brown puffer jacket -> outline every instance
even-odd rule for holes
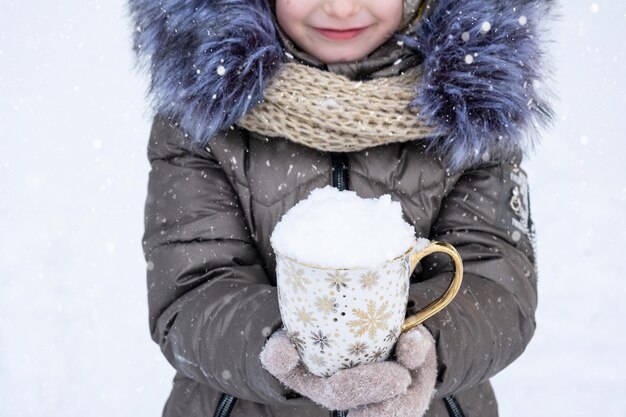
[[[465,274],[461,290],[450,305],[424,323],[437,342],[438,368],[437,393],[426,416],[497,417],[497,405],[489,379],[521,355],[534,333],[537,298],[535,261],[532,240],[532,223],[529,216],[526,179],[518,158],[452,174],[424,150],[419,141],[383,146],[346,154],[323,153],[279,138],[267,139],[237,128],[219,133],[205,150],[193,151],[187,146],[186,133],[176,121],[158,114],[153,123],[148,150],[151,168],[145,212],[144,250],[148,266],[149,313],[152,336],[177,372],[163,416],[203,417],[212,415],[242,417],[325,417],[332,413],[287,389],[262,367],[258,356],[270,334],[281,326],[276,289],[275,260],[268,239],[280,216],[315,188],[331,184],[353,190],[361,197],[376,197],[388,193],[401,204],[407,220],[413,224],[419,236],[448,242],[456,247],[464,260]],[[409,313],[426,305],[445,290],[452,275],[447,261],[431,255],[411,276]]]

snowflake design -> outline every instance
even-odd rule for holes
[[[355,356],[365,353],[367,349],[367,344],[363,342],[358,342],[349,346],[348,352],[352,355]]]
[[[388,333],[385,338],[384,341],[387,342],[392,342],[397,339],[396,338],[400,330],[399,327],[396,327],[392,329],[389,329]]]
[[[368,271],[368,272],[360,276],[360,283],[362,288],[365,289],[369,289],[377,285],[378,284],[379,276],[377,272],[375,271]]]
[[[401,298],[402,296],[401,290],[399,287],[396,291],[396,297]]]
[[[301,335],[299,331],[295,331],[292,333],[288,333],[287,335],[290,342],[298,352],[301,352],[306,346],[306,341]]]
[[[311,362],[316,365],[322,367],[322,366],[326,366],[326,359],[322,356],[318,354],[313,354],[311,357]]]
[[[315,304],[320,312],[325,313],[323,314],[336,313],[337,311],[338,304],[335,299],[327,296],[323,296],[316,299]]]
[[[304,308],[297,308],[296,314],[299,320],[305,324],[306,326],[313,325],[316,320],[314,316],[312,315],[303,307]]]
[[[410,270],[409,267],[409,257],[405,257],[405,258],[401,260],[396,270],[395,269],[395,274],[399,276],[403,276]]]
[[[342,370],[353,368],[360,364],[358,362],[354,360],[350,360],[350,361],[341,365],[340,368]]]
[[[328,336],[323,334],[322,330],[318,330],[317,333],[313,332],[312,330],[311,334],[311,341],[312,339],[314,345],[319,345],[321,352],[323,352],[325,347],[329,347],[331,343],[331,342]]]
[[[375,337],[377,330],[384,330],[387,326],[387,321],[393,313],[387,311],[388,309],[387,301],[383,302],[377,309],[376,304],[373,300],[368,300],[367,312],[356,308],[352,310],[353,314],[359,319],[348,322],[348,325],[352,328],[349,330],[357,336],[361,336],[366,333],[368,333],[371,340]]]
[[[304,276],[304,269],[296,268],[291,262],[286,262],[283,268],[283,274],[285,275],[287,283],[292,287],[296,294],[299,290],[306,291],[306,285],[310,283],[310,280]]]
[[[373,352],[371,360],[373,362],[377,361],[385,355],[386,353],[385,349],[381,348],[379,348],[374,352]]]
[[[336,272],[329,273],[325,280],[329,283],[330,288],[333,288],[337,291],[339,291],[343,288],[347,288],[350,281],[347,272],[334,271]]]

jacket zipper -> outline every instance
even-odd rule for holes
[[[349,177],[348,173],[349,165],[347,154],[332,153],[331,155],[332,185],[341,191],[348,190],[348,185]],[[450,417],[465,417],[465,416],[457,400],[452,394],[443,398],[445,405]],[[331,413],[331,417],[346,417],[349,411],[345,410],[333,410]]]
[[[237,400],[237,398],[228,394],[223,393],[221,397],[216,410],[213,417],[228,417],[232,411]]]
[[[347,155],[333,153],[331,156],[331,176],[332,186],[338,188],[340,191],[347,190],[348,186],[348,160]],[[224,393],[221,397],[214,415],[214,417],[228,417],[230,414],[236,402],[237,398]],[[346,417],[348,412],[345,410],[334,410],[329,414],[333,417]]]
[[[348,173],[349,165],[347,154],[332,153],[331,155],[332,185],[341,191],[348,190],[348,185],[349,177]],[[450,417],[465,417],[465,416],[457,400],[452,394],[443,398]],[[345,410],[333,410],[331,413],[331,417],[346,417],[348,412]]]
[[[342,191],[343,191],[348,189],[348,174],[349,162],[346,154],[333,153],[331,156],[331,176],[332,186]],[[333,417],[346,417],[349,411],[345,410],[334,410],[329,414]]]
[[[465,417],[465,416],[458,402],[454,396],[450,395],[445,397],[444,396],[443,400],[450,417]]]
[[[337,188],[341,191],[348,190],[348,185],[349,177],[348,172],[349,166],[349,162],[347,154],[339,153],[332,153],[331,156],[331,169],[332,185]]]

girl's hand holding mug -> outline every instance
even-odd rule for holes
[[[421,417],[427,409],[433,394],[437,373],[437,365],[435,341],[422,324],[415,328],[401,335],[396,345],[397,361],[389,360],[382,362],[363,364],[348,369],[340,370],[328,377],[320,377],[309,373],[301,362],[297,351],[289,341],[285,331],[281,329],[272,335],[260,355],[263,366],[286,386],[326,408],[334,410],[349,410],[348,417]]]
[[[363,406],[349,411],[348,417],[422,417],[428,409],[435,391],[437,368],[436,344],[432,336],[422,324],[401,335],[396,345],[395,352],[398,362],[410,371],[412,381],[406,392],[383,402]]]
[[[451,244],[416,237],[415,229],[404,220],[400,205],[387,195],[376,199],[362,199],[357,195],[326,188],[313,191],[308,199],[300,202],[285,214],[273,232],[271,241],[276,257],[277,295],[284,329],[273,334],[261,353],[262,365],[280,381],[297,392],[330,409],[349,410],[351,417],[383,416],[420,417],[428,407],[434,389],[437,372],[435,341],[422,323],[451,302],[461,286],[463,271],[462,257]],[[453,278],[445,292],[437,299],[407,318],[406,311],[413,272],[423,257],[442,252],[451,258],[454,272]],[[388,359],[395,347],[398,361]]]
[[[260,358],[265,369],[288,387],[302,395],[331,410],[345,410],[368,404],[383,402],[406,392],[411,382],[410,372],[398,363],[391,361],[359,365],[352,368],[337,371],[332,376],[326,377],[317,376],[309,372],[301,362],[298,352],[289,341],[286,332],[281,329],[273,333],[261,353]]]

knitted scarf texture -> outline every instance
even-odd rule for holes
[[[419,117],[419,109],[410,106],[421,71],[417,68],[398,76],[362,81],[353,81],[344,76],[297,63],[286,63],[264,91],[264,101],[247,112],[237,123],[241,127],[270,137],[278,136],[287,138],[294,142],[320,150],[337,152],[358,151],[369,147],[433,136],[437,130]]]

